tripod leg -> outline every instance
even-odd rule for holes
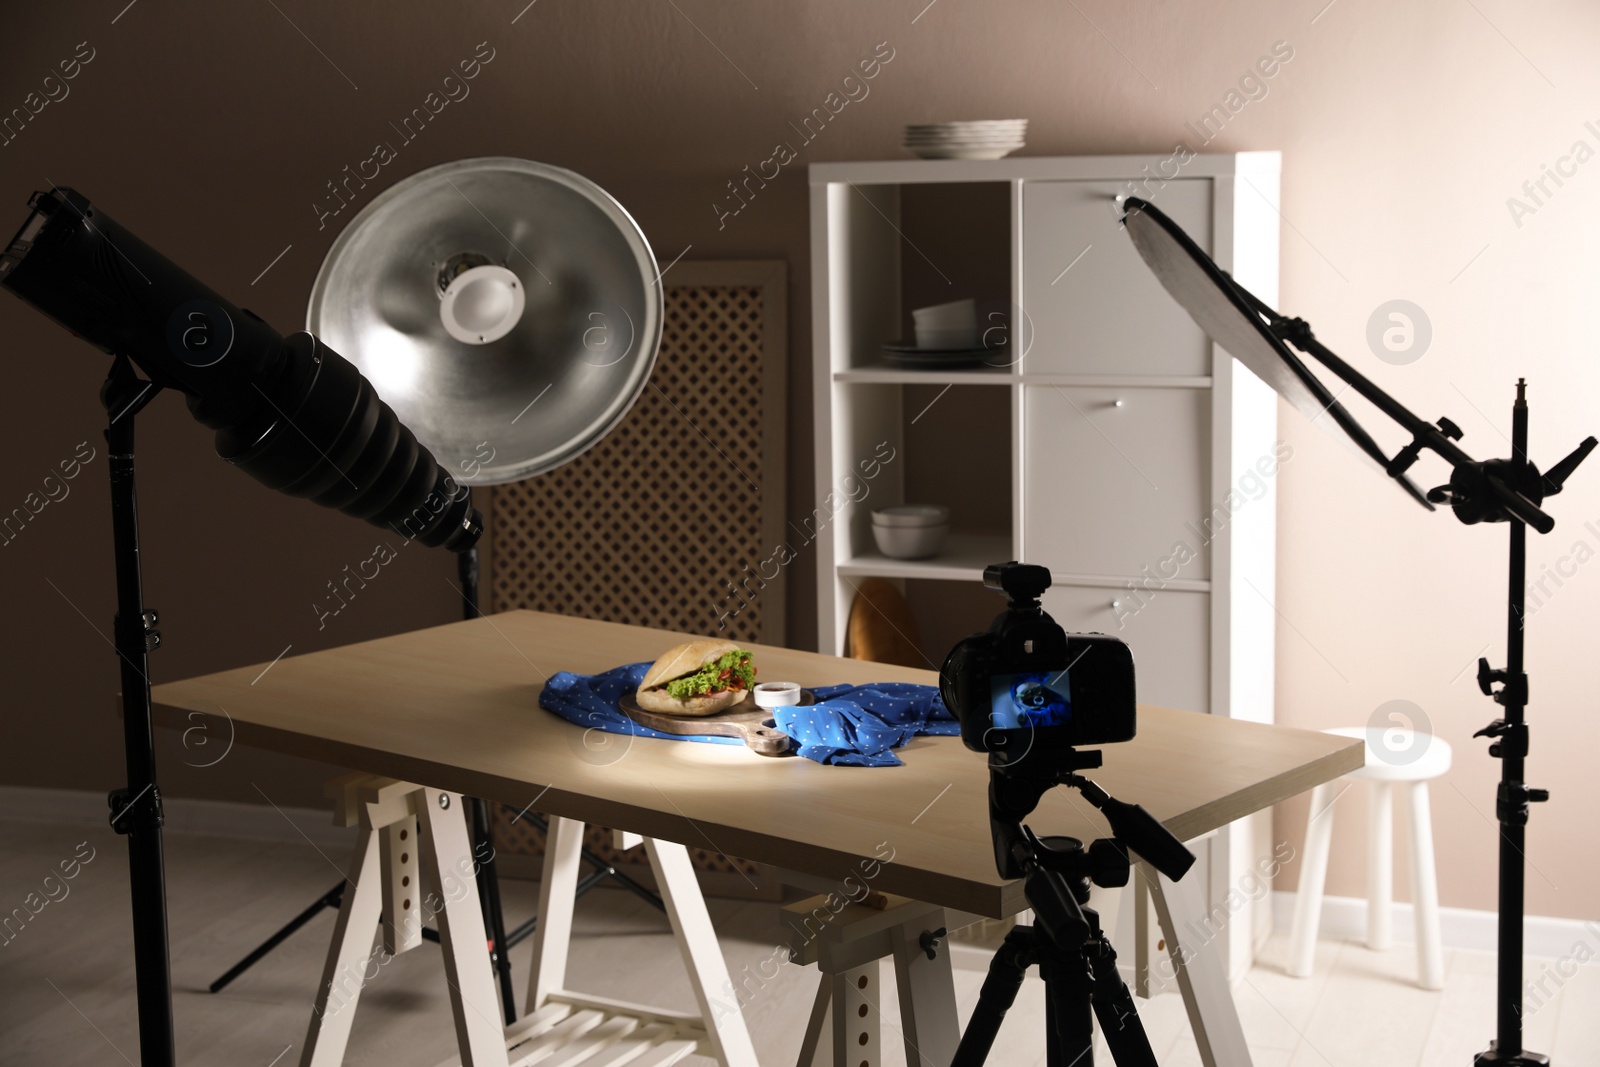
[[[1064,962],[1060,967],[1053,968],[1041,963],[1041,975],[1046,981],[1047,1020],[1047,1067],[1092,1067],[1094,1037],[1089,998],[1090,983],[1085,962],[1081,957]]]
[[[951,1067],[982,1067],[989,1054],[1004,1017],[1013,1004],[1028,968],[1034,961],[1034,944],[1037,936],[1031,926],[1017,926],[1010,931],[992,959],[976,1005],[951,1062]]]
[[[346,886],[346,882],[342,881],[291,920],[209,986],[209,992],[215,994],[225,987],[260,960],[324,909],[330,907],[338,908]]]
[[[1116,954],[1108,939],[1103,934],[1084,947],[1093,976],[1093,1006],[1113,1060],[1120,1067],[1157,1067],[1157,1063],[1138,1014],[1134,1000],[1116,967]]]

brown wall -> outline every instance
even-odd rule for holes
[[[1450,413],[1478,453],[1500,453],[1511,380],[1523,372],[1534,382],[1536,455],[1546,461],[1597,426],[1594,344],[1579,325],[1600,279],[1592,247],[1600,222],[1600,163],[1585,164],[1518,226],[1505,201],[1581,139],[1598,149],[1594,54],[1600,11],[1573,0],[1526,12],[1502,3],[1175,3],[853,3],[749,4],[538,1],[513,24],[522,1],[383,5],[106,3],[8,10],[0,40],[0,109],[18,106],[84,40],[95,57],[0,155],[0,201],[18,222],[27,193],[50,180],[74,185],[197,276],[285,330],[300,326],[314,270],[349,209],[320,229],[313,205],[345,164],[354,165],[483,41],[495,51],[464,99],[448,105],[361,196],[438,161],[505,153],[570,167],[607,186],[639,219],[661,258],[785,257],[791,265],[791,514],[811,510],[806,163],[895,157],[902,123],[953,117],[1029,116],[1031,154],[1169,152],[1187,129],[1281,39],[1295,54],[1207,147],[1283,149],[1283,306],[1316,322],[1324,339],[1428,416]],[[1498,656],[1504,532],[1462,527],[1409,505],[1292,413],[1282,430],[1297,452],[1281,475],[1279,719],[1312,727],[1363,722],[1387,699],[1413,700],[1457,751],[1456,769],[1433,790],[1445,904],[1491,907],[1493,764],[1468,736],[1493,710],[1458,673],[1481,648]],[[105,641],[112,605],[98,387],[106,362],[12,299],[0,300],[9,395],[0,425],[0,511],[21,503],[84,440],[97,458],[0,553],[8,609],[0,677],[7,713],[0,782],[100,789],[118,779],[114,662]],[[413,547],[320,632],[311,605],[341,568],[371,554],[372,530],[266,491],[210,456],[207,437],[168,396],[141,421],[147,581],[168,641],[153,661],[158,680],[274,658],[453,618],[450,558]],[[1582,565],[1533,624],[1535,782],[1555,792],[1530,833],[1530,910],[1591,918],[1598,911],[1589,813],[1600,801],[1592,764],[1600,736],[1589,670],[1600,566]],[[161,740],[169,792],[311,804],[325,769],[240,750],[208,770],[183,766],[216,758],[194,736]],[[1433,320],[1433,348],[1409,367],[1380,363],[1363,341],[1368,315],[1393,297],[1419,303]],[[1562,529],[1537,543],[1534,574],[1583,542],[1600,549],[1600,469],[1585,471],[1558,505]],[[882,41],[895,57],[811,145],[788,126],[815,106]],[[737,215],[717,221],[724,185],[786,140],[800,157]],[[1361,893],[1359,791],[1343,802],[1330,892]],[[802,645],[814,630],[810,556],[792,567],[791,632]],[[1298,844],[1304,804],[1287,804],[1279,831]]]

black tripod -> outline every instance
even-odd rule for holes
[[[1036,769],[1046,755],[1035,751],[1027,761],[1007,766],[998,755],[991,758],[990,811],[997,866],[1003,878],[1025,878],[1025,894],[1035,916],[1035,925],[1014,927],[993,958],[977,1004],[952,1062],[952,1067],[981,1067],[988,1055],[1005,1014],[1012,1005],[1028,968],[1037,965],[1047,990],[1047,1064],[1051,1067],[1093,1067],[1093,1010],[1118,1067],[1157,1067],[1131,994],[1116,969],[1116,954],[1100,927],[1097,913],[1087,906],[1091,883],[1110,889],[1127,884],[1130,871],[1129,847],[1173,881],[1183,877],[1195,857],[1164,827],[1140,807],[1118,801],[1075,771],[1101,766],[1101,753],[1064,750],[1048,771]],[[1115,836],[1088,845],[1069,837],[1039,837],[1020,821],[1033,811],[1046,791],[1058,784],[1075,788],[1108,818]]]
[[[110,471],[117,602],[113,641],[120,661],[127,788],[110,792],[111,827],[128,838],[141,1062],[148,1067],[170,1067],[176,1060],[162,837],[163,809],[157,784],[147,654],[159,646],[158,616],[143,603],[134,459],[136,414],[161,390],[157,384],[139,378],[128,358],[117,356],[99,395],[110,419],[106,433]]]

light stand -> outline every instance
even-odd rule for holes
[[[216,431],[217,453],[267,486],[390,528],[400,523],[421,543],[460,550],[476,542],[483,523],[433,458],[351,364],[306,332],[283,338],[261,319],[228,303],[68,187],[34,193],[28,219],[0,253],[0,284],[113,359],[100,399],[107,413],[117,604],[113,641],[120,663],[128,786],[109,794],[112,828],[128,838],[141,1060],[145,1067],[171,1067],[176,1061],[161,827],[163,815],[155,768],[148,653],[159,646],[156,613],[143,604],[134,457],[136,415],[164,387],[183,392],[196,419]]]
[[[1175,223],[1147,201],[1129,197],[1124,223],[1136,248],[1171,295],[1215,341],[1314,420],[1326,411],[1355,443],[1426,507],[1447,503],[1462,523],[1509,522],[1507,667],[1497,671],[1479,659],[1478,686],[1505,709],[1504,715],[1474,735],[1493,737],[1489,753],[1503,762],[1495,809],[1500,826],[1497,1036],[1474,1064],[1536,1067],[1549,1063],[1548,1057],[1523,1049],[1521,1024],[1525,862],[1523,850],[1530,803],[1548,801],[1548,790],[1528,788],[1522,777],[1530,743],[1524,713],[1528,697],[1528,679],[1524,669],[1526,558],[1526,528],[1549,534],[1556,522],[1540,508],[1545,499],[1561,492],[1567,479],[1598,444],[1592,435],[1543,475],[1527,458],[1528,410],[1525,381],[1519,378],[1513,411],[1512,458],[1477,461],[1455,444],[1464,433],[1446,417],[1428,424],[1316,340],[1306,321],[1281,315],[1223,272]],[[1283,342],[1316,359],[1411,435],[1412,442],[1388,458]],[[1421,496],[1406,474],[1426,448],[1452,465],[1451,482]]]
[[[568,463],[601,440],[637,401],[655,364],[662,331],[661,270],[640,227],[617,201],[592,181],[562,168],[510,157],[483,157],[442,164],[409,176],[373,198],[340,232],[317,275],[308,309],[307,328],[347,354],[434,454],[476,486],[525,480]],[[516,1020],[508,951],[535,929],[537,916],[506,932],[496,874],[489,809],[482,800],[468,798],[480,893],[507,1025]],[[580,895],[603,878],[612,878],[662,911],[662,900],[585,848],[582,857],[599,870],[577,888]],[[471,548],[461,554],[459,576],[468,620],[478,617],[478,555]],[[506,234],[538,234],[537,247],[513,242]],[[548,393],[534,417],[528,411]]]
[[[509,956],[510,945],[507,941],[493,841],[492,823],[487,802],[477,797],[467,798],[469,823],[475,854],[480,903],[491,942],[491,956],[495,969],[501,996],[503,1017],[507,1027],[516,1021],[517,1013]],[[481,617],[479,602],[480,561],[478,549],[475,545],[457,555],[459,581],[465,603],[462,617],[468,621]]]
[[[468,798],[471,830],[478,861],[477,879],[486,928],[492,939],[491,953],[499,983],[504,1019],[508,1026],[516,1021],[517,1015],[509,957],[510,949],[535,932],[539,916],[533,916],[508,933],[505,926],[493,841],[492,822],[488,803],[480,798]],[[581,856],[598,870],[579,883],[575,894],[580,897],[608,877],[614,880],[660,911],[665,912],[665,905],[660,896],[641,885],[585,847]],[[481,617],[479,602],[480,560],[478,546],[458,553],[458,575],[465,603],[464,618],[469,620]],[[523,815],[548,834],[548,822],[530,812]]]
[[[1401,450],[1387,465],[1392,476],[1408,470],[1425,446],[1453,463],[1451,482],[1427,493],[1430,504],[1450,504],[1464,523],[1507,521],[1510,527],[1508,571],[1506,668],[1497,671],[1480,657],[1477,675],[1479,688],[1504,708],[1504,715],[1473,735],[1491,737],[1490,755],[1503,761],[1495,808],[1500,830],[1498,850],[1497,1034],[1489,1049],[1475,1057],[1474,1064],[1544,1067],[1550,1058],[1522,1047],[1522,1018],[1525,893],[1525,839],[1530,803],[1548,801],[1549,791],[1526,786],[1523,766],[1529,750],[1529,732],[1524,715],[1530,685],[1524,667],[1527,527],[1548,534],[1556,523],[1538,507],[1548,497],[1560,493],[1566,480],[1598,444],[1592,435],[1542,476],[1527,457],[1529,411],[1525,380],[1518,379],[1512,413],[1512,458],[1477,462],[1454,445],[1463,432],[1446,418],[1427,425],[1316,341],[1306,322],[1279,316],[1241,288],[1239,292],[1267,317],[1270,329],[1332,370],[1415,435],[1412,444]]]
[[[117,598],[113,640],[120,662],[127,786],[108,795],[112,829],[128,838],[141,1063],[149,1067],[176,1063],[162,837],[163,813],[156,772],[147,653],[160,646],[157,612],[146,609],[143,603],[135,477],[135,422],[137,414],[161,388],[138,377],[127,358],[118,356],[102,388],[100,397],[110,419],[106,433],[109,458]]]

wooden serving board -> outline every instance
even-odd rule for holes
[[[618,700],[619,710],[640,725],[664,733],[676,735],[700,735],[740,737],[749,748],[761,755],[778,756],[787,754],[791,746],[791,739],[773,725],[773,710],[756,706],[752,694],[738,704],[714,715],[699,717],[674,716],[645,710],[636,703],[635,690],[627,690]],[[816,703],[815,694],[809,689],[801,689],[801,706]]]

